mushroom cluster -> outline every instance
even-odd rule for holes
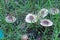
[[[57,8],[50,8],[49,10],[45,8],[44,8],[40,10],[37,15],[32,13],[28,13],[25,18],[25,20],[24,18],[25,22],[30,23],[37,23],[39,19],[40,21],[39,20],[40,24],[40,25],[45,27],[49,27],[53,25],[54,24],[52,20],[51,20],[44,17],[48,16],[48,14],[53,15],[55,15],[59,13],[59,9]],[[8,15],[5,17],[5,21],[8,23],[14,23],[16,21],[16,17],[15,17],[11,15]],[[28,40],[28,36],[29,35],[25,34],[21,36],[21,39],[24,40]]]
[[[28,23],[34,23],[38,21],[39,18],[40,20],[40,25],[45,26],[43,27],[48,27],[53,25],[53,22],[49,19],[44,18],[49,15],[47,14],[50,14],[55,15],[59,13],[59,9],[57,8],[50,8],[49,10],[45,8],[44,8],[40,10],[37,15],[35,14],[30,13],[26,16],[25,21]]]

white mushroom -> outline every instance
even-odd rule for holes
[[[42,9],[38,12],[38,16],[41,16],[43,18],[47,16],[48,14],[48,10],[44,8]]]
[[[8,17],[7,15],[5,19],[7,23],[13,23],[17,20],[16,19],[14,16],[8,15]]]
[[[48,19],[45,19],[41,20],[40,24],[45,27],[48,27],[53,25],[53,22]]]
[[[28,35],[25,34],[21,36],[21,39],[24,40],[28,40]]]
[[[25,21],[28,23],[33,23],[37,22],[37,16],[33,14],[30,14],[26,15]]]
[[[53,15],[58,14],[59,13],[59,9],[57,8],[50,8],[50,11],[49,12]]]

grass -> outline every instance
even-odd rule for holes
[[[45,18],[48,18],[54,22],[54,25],[50,27],[46,28],[42,27],[39,23],[40,22],[33,24],[29,24],[24,21],[25,17],[27,14],[32,12],[33,14],[37,14],[40,9],[43,8],[47,8],[48,9],[52,7],[55,7],[60,9],[60,1],[58,0],[0,0],[0,28],[3,30],[4,34],[4,38],[0,40],[21,40],[21,35],[26,34],[26,33],[29,34],[29,31],[32,30],[31,32],[34,33],[30,35],[30,39],[28,40],[36,40],[36,37],[39,36],[41,37],[41,40],[59,40],[59,37],[58,36],[60,32],[60,14],[58,15],[52,16],[50,15]],[[8,13],[9,13],[17,18],[17,21],[16,22],[11,24],[7,23],[6,24],[5,18]],[[35,33],[36,33],[36,34],[35,35]]]

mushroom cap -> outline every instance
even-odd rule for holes
[[[21,39],[24,40],[28,40],[28,36],[25,34],[26,35],[22,35]]]
[[[26,15],[25,21],[28,23],[33,23],[37,22],[37,16],[33,14],[30,14]]]
[[[53,25],[53,22],[48,19],[45,19],[41,20],[40,24],[43,26],[48,27]]]
[[[48,10],[44,8],[40,10],[38,14],[40,16],[43,18],[47,16],[48,14]]]
[[[17,19],[13,16],[7,16],[5,19],[7,23],[14,23],[16,20]]]
[[[58,14],[59,13],[59,9],[57,8],[50,8],[49,12],[53,15]]]

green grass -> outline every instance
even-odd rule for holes
[[[28,29],[35,30],[37,33],[37,35],[41,35],[42,33],[42,37],[41,40],[60,40],[58,37],[58,35],[60,32],[60,15],[50,16],[52,15],[50,15],[45,18],[49,18],[52,22],[53,20],[54,25],[53,23],[53,26],[46,28],[42,27],[39,23],[40,22],[33,24],[29,24],[24,21],[26,15],[29,13],[37,14],[40,9],[45,8],[50,9],[48,8],[55,7],[60,9],[60,1],[58,0],[0,0],[0,28],[3,29],[4,33],[4,38],[1,40],[21,40],[21,35],[28,33]],[[10,23],[6,23],[5,18],[7,14],[8,13],[9,13],[17,18],[17,21],[14,23],[8,24]],[[32,35],[30,38],[30,40],[35,40],[34,36],[36,35]],[[26,27],[24,29],[21,27]],[[40,30],[40,31],[39,32],[39,30]]]

